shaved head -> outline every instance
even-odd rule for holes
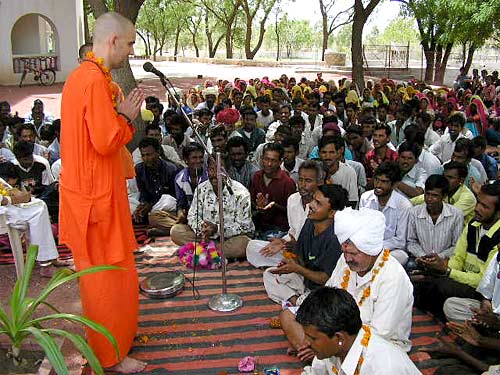
[[[93,43],[103,43],[109,38],[116,35],[122,35],[130,31],[134,26],[132,22],[118,13],[114,12],[107,12],[102,15],[95,20],[93,39]]]
[[[95,22],[93,40],[93,51],[97,57],[103,58],[106,66],[111,69],[121,68],[128,59],[129,55],[134,53],[133,46],[135,42],[135,29],[134,25],[130,20],[115,12],[109,12],[100,16]]]

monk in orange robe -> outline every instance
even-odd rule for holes
[[[138,115],[144,98],[142,91],[135,89],[125,98],[115,95],[109,70],[121,67],[133,50],[135,38],[135,28],[131,22],[116,13],[109,12],[95,20],[93,54],[69,75],[63,90],[61,114],[61,148],[62,168],[60,176],[60,241],[71,249],[77,269],[82,270],[95,265],[114,265],[124,268],[85,276],[80,279],[80,292],[84,315],[108,328],[116,339],[119,347],[120,357],[116,356],[114,349],[105,337],[91,330],[87,330],[87,339],[103,367],[122,373],[142,372],[146,364],[127,356],[136,334],[138,321],[138,280],[133,253],[137,246],[133,230],[127,195],[123,152],[125,146],[133,137],[134,129],[131,123]]]

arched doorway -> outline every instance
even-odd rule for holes
[[[45,69],[50,68],[55,70],[59,70],[58,58],[59,54],[59,38],[57,30],[53,22],[47,17],[41,14],[31,13],[20,17],[15,23],[11,32],[11,41],[14,73],[21,73],[26,65],[41,69]]]

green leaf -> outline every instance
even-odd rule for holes
[[[114,337],[106,327],[87,318],[73,314],[61,313],[57,314],[53,314],[41,317],[30,321],[25,324],[29,325],[38,324],[48,320],[61,319],[67,320],[72,322],[77,323],[84,325],[93,330],[105,336],[112,345],[118,358],[120,358],[120,355],[117,343]]]
[[[102,266],[97,266],[86,269],[78,272],[74,272],[68,269],[62,269],[56,272],[56,273],[39,295],[29,308],[25,311],[21,320],[23,322],[29,319],[38,306],[57,288],[62,285],[68,282],[76,279],[82,276],[99,272],[103,271],[114,270],[124,270],[123,268],[115,266],[104,265]]]
[[[88,363],[94,372],[98,375],[103,375],[104,373],[99,361],[85,339],[83,339],[80,335],[76,334],[70,333],[66,331],[58,329],[43,329],[42,331],[47,333],[51,335],[58,335],[63,337],[71,341],[78,351],[87,359]]]
[[[43,349],[49,361],[58,375],[69,375],[69,371],[67,367],[62,354],[57,344],[53,338],[48,334],[39,329],[33,327],[29,327],[25,329],[34,336],[37,342]]]

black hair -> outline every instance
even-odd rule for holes
[[[425,191],[432,190],[437,188],[440,189],[443,196],[447,195],[449,191],[449,183],[447,179],[442,175],[440,174],[433,174],[428,177],[425,183]]]
[[[478,136],[477,136],[472,140],[474,148],[475,147],[479,147],[483,149],[486,148],[487,144],[487,141],[485,137],[480,135]]]
[[[300,166],[298,170],[299,174],[302,169],[315,170],[316,172],[317,177],[316,178],[318,182],[320,182],[324,181],[325,172],[321,164],[313,160],[305,160]]]
[[[154,96],[147,96],[145,99],[145,103],[147,104],[154,103],[158,103],[159,105],[160,101],[159,98],[158,98]]]
[[[93,43],[89,42],[91,43],[84,43],[84,44],[80,46],[78,53],[80,59],[85,59],[86,57],[87,52],[88,52],[92,51],[93,45]]]
[[[385,103],[379,103],[377,109],[379,109],[383,108],[387,110],[388,112],[389,106],[389,105]]]
[[[300,103],[303,104],[304,102],[302,98],[300,97],[296,97],[292,99],[291,103],[292,107],[293,107],[298,104]]]
[[[3,162],[5,163],[0,163],[0,178],[2,178],[5,180],[7,180],[11,178],[16,180],[20,177],[18,171],[14,165],[10,162]]]
[[[284,125],[280,125],[276,130],[275,134],[279,133],[285,136],[287,136],[291,135],[291,130],[289,126]]]
[[[404,152],[409,152],[413,153],[414,156],[417,161],[422,151],[422,148],[416,143],[412,143],[405,141],[399,146],[398,150],[398,154],[400,155]]]
[[[249,147],[248,143],[243,137],[235,136],[236,137],[229,138],[229,139],[226,144],[226,150],[228,150],[229,151],[231,147],[232,148],[243,147],[246,154],[249,152]]]
[[[346,130],[346,134],[356,134],[360,136],[363,136],[363,131],[361,126],[355,124],[351,124]]]
[[[269,97],[265,95],[261,96],[258,96],[256,100],[256,103],[266,103],[270,104],[271,101]]]
[[[186,160],[190,157],[191,153],[196,152],[201,152],[202,154],[204,153],[204,149],[203,148],[199,143],[195,142],[191,142],[183,148],[182,153],[183,158]]]
[[[221,136],[226,139],[227,139],[227,132],[223,125],[219,125],[214,127],[209,131],[209,138],[215,137],[217,136]]]
[[[303,117],[299,115],[293,115],[295,116],[291,116],[289,120],[289,126],[290,128],[295,126],[297,125],[301,125],[303,129],[304,127],[305,129],[305,121]]]
[[[250,107],[243,107],[240,109],[240,113],[242,118],[245,116],[251,115],[252,116],[255,118],[257,118],[257,113]]]
[[[266,143],[263,148],[263,152],[262,155],[269,151],[278,152],[279,154],[279,159],[282,160],[284,155],[284,149],[282,145],[278,143],[272,142],[274,143]]]
[[[496,201],[495,208],[496,212],[500,212],[500,183],[496,183],[482,185],[480,192],[489,196],[493,196],[496,197]]]
[[[384,161],[378,166],[374,172],[374,177],[375,177],[383,175],[387,176],[391,181],[392,185],[393,184],[401,180],[401,173],[400,168],[397,162],[393,161]]]
[[[337,125],[339,121],[337,116],[333,114],[326,116],[323,117],[323,124],[330,123],[337,123]]]
[[[138,147],[140,148],[138,149],[143,149],[148,147],[150,146],[154,148],[156,152],[160,153],[160,150],[161,146],[158,140],[154,138],[148,137],[144,137],[140,142]]]
[[[154,102],[149,106],[150,110],[154,108],[158,109],[160,112],[160,117],[163,112],[164,106],[159,102]]]
[[[293,136],[288,136],[284,138],[284,140],[282,144],[283,148],[293,146],[296,152],[300,151],[299,150],[299,146],[300,140],[298,137],[291,135]]]
[[[405,141],[405,142],[410,143],[415,143],[419,145],[419,146],[423,146],[425,142],[425,133],[419,130],[419,128],[414,124],[410,124],[404,129]]]
[[[364,123],[371,124],[376,124],[377,122],[375,116],[371,115],[364,115],[366,116],[362,116],[359,121],[361,125],[366,124]]]
[[[386,136],[390,136],[392,132],[390,126],[382,123],[377,123],[373,131],[376,132],[374,131],[380,130],[384,130],[386,134]]]
[[[32,157],[34,150],[34,144],[30,142],[24,141],[19,141],[14,145],[13,152],[17,159],[29,156],[31,155]]]
[[[412,113],[412,106],[408,104],[402,104],[397,110],[397,112],[399,112],[407,116],[408,117],[410,117]]]
[[[199,118],[204,116],[208,116],[213,117],[213,112],[207,108],[202,108],[196,112],[197,117]]]
[[[148,124],[145,128],[145,134],[149,134],[147,133],[152,130],[155,131],[160,131],[161,134],[161,130],[159,126],[155,124]]]
[[[451,115],[448,120],[449,123],[453,122],[458,123],[458,125],[462,128],[464,127],[465,123],[465,118],[462,113],[456,113],[452,115]]]
[[[337,151],[344,147],[345,147],[345,142],[343,138],[339,136],[324,136],[320,138],[318,145],[318,150],[320,150],[329,144],[334,144],[335,148]]]
[[[359,108],[357,104],[355,103],[350,102],[345,105],[345,109],[347,110],[349,108],[353,109],[356,113],[357,112]]]
[[[473,156],[473,148],[474,146],[472,140],[471,140],[467,138],[460,138],[456,140],[455,144],[454,151],[461,152],[465,152],[467,156],[467,159],[471,159]]]
[[[184,117],[176,113],[171,117],[169,125],[170,126],[173,124],[180,124],[182,128],[183,132],[184,132],[188,129],[189,125]]]
[[[345,290],[338,288],[320,287],[309,294],[300,306],[297,312],[296,321],[303,326],[314,326],[319,331],[331,338],[338,332],[342,331],[352,336],[357,334],[362,326],[359,308],[356,302],[350,293]]]
[[[61,120],[59,119],[55,119],[49,127],[50,127],[51,131],[56,132],[60,132],[61,128]]]
[[[35,135],[37,134],[35,128],[33,124],[29,123],[24,123],[22,124],[18,124],[16,129],[18,137],[20,137],[23,130],[28,130],[32,131]]]
[[[416,116],[416,118],[420,118],[421,119],[426,123],[430,123],[432,122],[432,118],[430,114],[427,112],[419,112]]]
[[[468,168],[462,163],[454,161],[449,161],[451,162],[446,163],[443,165],[444,171],[456,169],[459,177],[464,179],[467,177],[468,173]]]
[[[344,209],[349,203],[348,194],[347,190],[340,185],[336,184],[326,184],[318,186],[318,188],[322,193],[329,201],[331,209],[339,211]]]

